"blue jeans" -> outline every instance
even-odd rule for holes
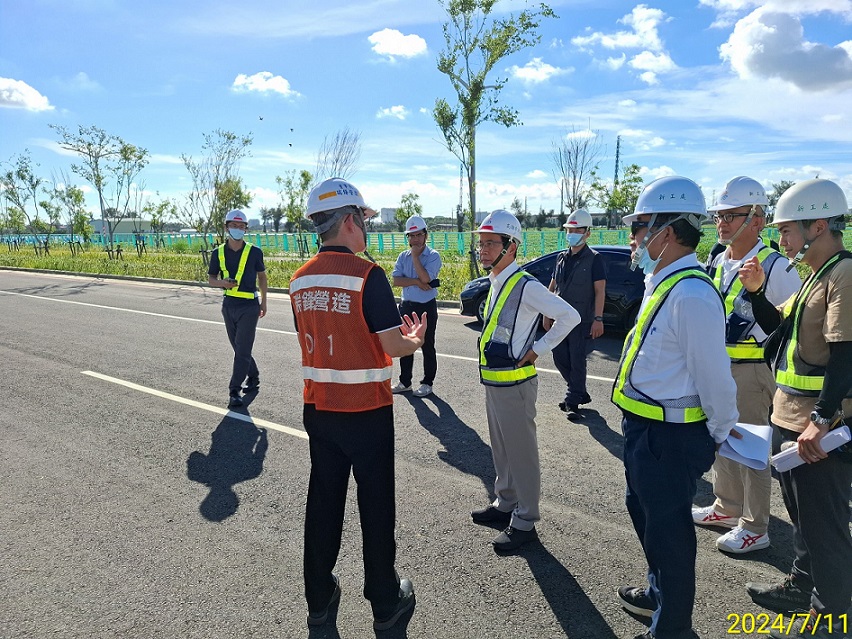
[[[622,424],[624,439],[624,462],[627,487],[626,494],[627,509],[645,554],[648,565],[648,595],[658,605],[652,616],[651,632],[657,639],[665,639],[690,635],[695,591],[696,538],[691,511],[699,477],[712,466],[715,456],[715,444],[708,431],[705,422],[682,424],[653,421],[625,411]]]

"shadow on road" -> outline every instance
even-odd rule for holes
[[[406,392],[405,396],[413,408],[420,424],[441,442],[445,450],[438,452],[438,457],[447,464],[465,473],[480,478],[491,501],[495,498],[493,487],[496,478],[493,466],[493,460],[490,446],[484,442],[476,431],[459,418],[450,405],[434,394],[421,400]],[[438,409],[438,414],[433,413],[424,402],[430,402]]]
[[[554,614],[566,637],[593,637],[597,639],[617,639],[617,636],[567,568],[560,563],[542,544],[537,544],[524,551],[523,555],[547,602]]]
[[[191,480],[208,486],[210,491],[198,508],[202,516],[209,521],[220,522],[235,514],[239,506],[239,498],[233,488],[238,483],[256,478],[262,473],[264,460],[268,447],[266,430],[257,428],[254,424],[225,416],[211,435],[212,441],[210,450],[206,455],[198,451],[191,452],[187,460],[187,477]]]

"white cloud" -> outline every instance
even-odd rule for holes
[[[232,86],[232,90],[239,92],[249,92],[254,91],[262,93],[278,93],[285,97],[291,98],[300,97],[299,93],[291,88],[290,84],[286,79],[281,76],[274,76],[271,72],[263,71],[250,76],[243,74],[239,74],[235,79]]]
[[[672,168],[666,165],[662,165],[657,167],[641,167],[639,173],[642,176],[646,183],[662,177],[677,175],[677,172]]]
[[[630,108],[631,107],[635,107],[637,104],[635,100],[631,99],[625,99],[618,102],[618,106],[626,107]]]
[[[540,179],[545,178],[549,175],[542,170],[537,169],[528,173],[525,177],[533,179]]]
[[[673,61],[670,56],[666,53],[655,54],[649,51],[644,51],[637,55],[630,60],[629,65],[636,69],[644,71],[651,71],[655,73],[659,73],[671,71],[677,69],[677,65]]]
[[[798,17],[760,8],[738,22],[727,42],[720,47],[720,56],[727,61],[741,78],[778,78],[792,84],[805,91],[815,91],[852,86],[852,54],[844,47],[808,42],[804,37],[804,30]]]
[[[398,105],[387,108],[382,108],[377,112],[376,116],[378,119],[392,117],[401,120],[405,120],[409,112],[403,105]]]
[[[18,108],[36,112],[53,110],[54,108],[49,102],[48,98],[26,83],[22,81],[9,78],[4,78],[0,77],[0,107],[11,108]]]
[[[90,78],[86,72],[80,72],[71,78],[60,82],[63,87],[76,91],[95,92],[103,91],[103,87],[96,81]]]
[[[597,132],[587,129],[584,130],[573,131],[565,135],[567,139],[589,139],[597,137]]]
[[[544,82],[555,76],[561,75],[572,72],[574,68],[558,68],[542,61],[539,57],[533,59],[524,66],[520,67],[516,65],[509,68],[509,72],[516,78],[526,83],[539,83]]]
[[[620,57],[616,58],[612,57],[607,58],[605,63],[607,67],[614,71],[620,69],[625,63],[627,59],[627,55],[623,53]]]
[[[639,48],[654,51],[663,51],[663,45],[658,32],[658,24],[669,20],[663,11],[640,4],[633,8],[632,12],[619,19],[620,23],[632,28],[630,31],[620,31],[610,34],[595,32],[587,36],[577,36],[570,41],[582,50],[592,45],[598,45],[608,49],[634,49]]]
[[[406,35],[397,30],[385,28],[370,35],[368,39],[372,46],[372,50],[379,55],[385,56],[392,60],[398,57],[408,58],[426,54],[427,50],[426,40],[416,34]]]

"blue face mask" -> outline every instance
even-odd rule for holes
[[[639,249],[638,250],[640,254],[637,263],[638,267],[642,270],[645,275],[652,275],[661,259],[661,256],[656,259],[651,259],[646,246]]]
[[[237,228],[229,227],[228,232],[229,236],[236,241],[242,240],[245,234],[245,230]]]
[[[566,233],[566,241],[569,247],[576,247],[583,243],[585,234],[583,233]]]

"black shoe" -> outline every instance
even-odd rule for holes
[[[260,382],[259,378],[251,378],[251,377],[247,379],[246,385],[243,389],[244,393],[250,393],[258,391],[260,387]]]
[[[324,609],[320,611],[309,611],[307,618],[307,624],[310,626],[318,626],[326,623],[329,613],[333,606],[339,602],[341,594],[341,589],[339,585],[339,580],[336,575],[332,575],[335,585],[333,592],[328,603]]]
[[[228,408],[234,408],[243,406],[244,403],[241,397],[237,394],[233,394],[229,396]]]
[[[399,589],[399,598],[395,610],[390,616],[381,619],[374,617],[374,622],[373,624],[374,630],[387,630],[393,627],[402,616],[414,607],[415,603],[415,596],[412,582],[407,579],[401,579]]]
[[[653,601],[645,588],[641,587],[622,586],[618,589],[617,593],[619,601],[624,609],[634,614],[645,617],[651,617],[656,609]]]
[[[503,512],[492,505],[482,509],[471,512],[471,516],[474,523],[483,525],[494,524],[508,525],[511,519],[511,512]]]
[[[498,535],[492,542],[495,551],[500,552],[509,552],[517,549],[525,543],[538,540],[538,536],[534,527],[529,530],[522,530],[509,526]]]
[[[795,583],[795,578],[791,575],[786,577],[782,584],[771,584],[750,582],[746,584],[747,591],[754,603],[770,610],[778,612],[792,612],[809,610],[811,605],[811,595],[810,590],[805,590]]]

